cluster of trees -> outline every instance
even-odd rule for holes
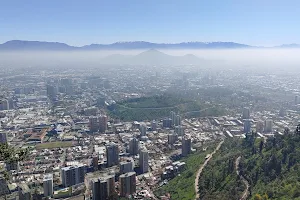
[[[248,134],[245,139],[226,141],[223,145],[219,152],[215,154],[212,160],[204,170],[199,182],[200,182],[199,190],[201,195],[201,199],[239,199],[245,189],[245,185],[237,174],[235,168],[238,168],[241,176],[249,183],[249,198],[257,200],[276,199],[300,199],[300,125],[295,132],[283,135],[277,135],[266,140],[257,137],[256,133]],[[238,156],[242,156],[238,166],[235,166],[234,162]]]
[[[199,180],[199,189],[200,199],[207,200],[239,199],[245,189],[245,186],[242,181],[239,177],[236,172],[235,162],[240,153],[239,149],[240,141],[233,139],[225,140],[225,141],[220,149],[213,157],[208,164],[204,169]]]
[[[170,115],[170,111],[174,111],[182,114],[186,113],[190,111],[199,111],[205,108],[203,102],[181,97],[176,95],[165,94],[165,95],[146,97],[131,99],[109,106],[108,110],[111,116],[127,121],[136,120],[147,120],[160,119],[166,117]],[[213,107],[202,112],[193,112],[188,114],[189,117],[215,116],[222,115],[225,111],[217,107]]]
[[[3,143],[1,144],[0,145],[0,161],[4,161],[7,164],[15,163],[21,161],[23,161],[28,155],[28,149],[16,148],[7,144],[8,143]],[[9,178],[9,174],[3,169],[2,168],[1,172],[5,177],[7,179]]]

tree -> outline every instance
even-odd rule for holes
[[[262,200],[264,199],[260,196],[262,195],[256,194],[254,198],[254,200]]]
[[[263,200],[268,200],[269,199],[267,194],[264,194],[262,197]]]
[[[11,146],[6,143],[2,144],[0,144],[0,161],[4,161],[6,163],[13,163],[23,161],[27,156],[29,151],[28,148],[26,149],[19,148],[17,149],[12,146]],[[6,171],[3,174],[8,181],[9,175]]]

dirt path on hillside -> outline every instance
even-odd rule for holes
[[[195,198],[196,200],[199,199],[200,196],[198,187],[199,181],[200,176],[203,170],[213,156],[220,148],[224,141],[221,141],[216,148],[205,161],[202,165],[198,170],[195,180],[195,188],[196,198]]]

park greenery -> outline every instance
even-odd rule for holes
[[[199,180],[199,187],[200,199],[206,200],[211,199],[239,199],[245,190],[245,183],[241,181],[241,177],[237,175],[235,163],[237,158],[241,155],[241,159],[238,166],[241,175],[249,184],[249,199],[259,200],[274,199],[300,199],[300,180],[299,176],[300,172],[300,130],[298,127],[295,132],[282,135],[277,135],[266,140],[260,138],[254,133],[250,134],[244,139],[227,139],[219,151],[214,156],[204,170]]]
[[[165,194],[170,194],[172,200],[190,200],[195,198],[195,188],[194,184],[196,176],[196,174],[200,166],[204,163],[206,155],[211,153],[215,147],[217,145],[213,144],[205,151],[198,151],[181,160],[182,161],[186,163],[186,167],[184,171],[179,175],[172,179],[165,185],[159,188],[155,191],[155,195],[158,196],[167,195]]]
[[[36,147],[37,150],[46,149],[60,148],[64,148],[71,147],[73,146],[73,142],[71,141],[59,141],[55,142],[50,142],[37,144]]]
[[[207,105],[199,100],[193,100],[186,98],[168,94],[162,95],[129,99],[124,101],[118,102],[108,107],[108,111],[111,116],[118,118],[122,120],[127,121],[138,120],[136,121],[146,120],[161,119],[165,117],[169,116],[171,111],[185,115],[189,117],[216,116],[224,114],[224,110],[217,106]]]

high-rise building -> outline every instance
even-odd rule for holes
[[[132,138],[129,142],[129,153],[132,155],[137,155],[139,151],[139,143],[138,139],[134,138]]]
[[[120,170],[120,174],[124,174],[130,172],[132,172],[134,167],[134,164],[132,160],[128,160],[126,161],[120,162],[120,167],[119,165]]]
[[[295,96],[294,103],[296,106],[298,103],[298,96]]]
[[[18,190],[19,198],[21,200],[31,200],[32,198],[31,192],[27,184],[23,183],[25,184],[20,184],[19,187],[19,192]]]
[[[85,166],[83,165],[77,165],[73,166],[65,167],[61,168],[61,175],[62,183],[64,187],[68,187],[84,182],[85,172]]]
[[[154,119],[151,123],[151,129],[152,131],[156,131],[157,129],[157,123]]]
[[[264,122],[262,121],[257,121],[256,126],[256,132],[263,133],[264,129]]]
[[[92,199],[95,200],[104,200],[108,199],[108,184],[106,179],[100,178],[98,179],[96,179],[92,180]]]
[[[148,165],[149,159],[149,155],[147,150],[145,149],[141,149],[139,155],[139,166],[142,173],[145,173],[149,171],[149,163]]]
[[[96,153],[95,153],[92,158],[93,167],[94,171],[98,170],[99,155]]]
[[[53,174],[46,174],[45,176],[44,174],[43,185],[44,191],[44,195],[45,197],[49,197],[50,195],[50,198],[53,194]]]
[[[9,105],[9,101],[5,99],[0,99],[0,110],[9,110],[10,109]]]
[[[244,133],[250,133],[251,131],[251,120],[249,119],[245,119],[244,122]]]
[[[182,156],[186,156],[191,153],[191,139],[189,138],[182,138]]]
[[[177,126],[181,125],[181,116],[180,115],[176,115],[175,120],[175,124],[173,125]]]
[[[184,135],[184,128],[180,125],[176,126],[175,127],[175,133],[179,135],[180,136]]]
[[[107,116],[103,115],[101,115],[101,117],[100,115],[98,119],[99,121],[99,130],[101,133],[105,133],[105,132],[107,129]]]
[[[172,126],[176,123],[175,122],[176,115],[174,111],[172,111],[170,112],[172,123],[171,122]]]
[[[7,143],[7,133],[6,132],[2,132],[1,130],[0,135],[0,144],[2,144]]]
[[[271,119],[267,119],[265,122],[265,126],[264,130],[266,133],[274,131],[272,130],[273,128],[273,120]]]
[[[171,128],[172,126],[172,119],[170,118],[166,118],[164,119],[163,120],[163,128]]]
[[[279,115],[280,117],[284,117],[286,114],[286,110],[283,108],[282,107],[279,111]]]
[[[117,145],[113,143],[112,143],[106,146],[106,153],[107,163],[107,167],[112,167],[110,166],[118,165],[119,163],[119,150]]]
[[[57,88],[55,86],[51,85],[48,84],[46,87],[47,91],[47,95],[49,99],[54,99],[56,97],[57,93]]]
[[[141,136],[145,136],[147,131],[147,125],[145,123],[141,123],[140,126],[140,130]]]
[[[90,117],[89,120],[89,128],[91,132],[98,132],[99,131],[99,127],[98,118],[96,117]]]
[[[113,195],[116,191],[115,190],[115,175],[109,175],[104,178],[107,180],[108,186],[108,195],[109,197]]]
[[[174,134],[168,134],[168,144],[174,144],[177,140],[177,135],[173,133]]]
[[[134,172],[128,172],[130,173],[123,174],[119,176],[120,190],[120,196],[122,197],[126,197],[135,193],[136,191],[136,173]]]
[[[72,79],[66,78],[62,78],[60,81],[61,85],[68,86],[72,84]]]
[[[244,108],[243,110],[242,119],[250,119],[250,109],[248,108]]]

